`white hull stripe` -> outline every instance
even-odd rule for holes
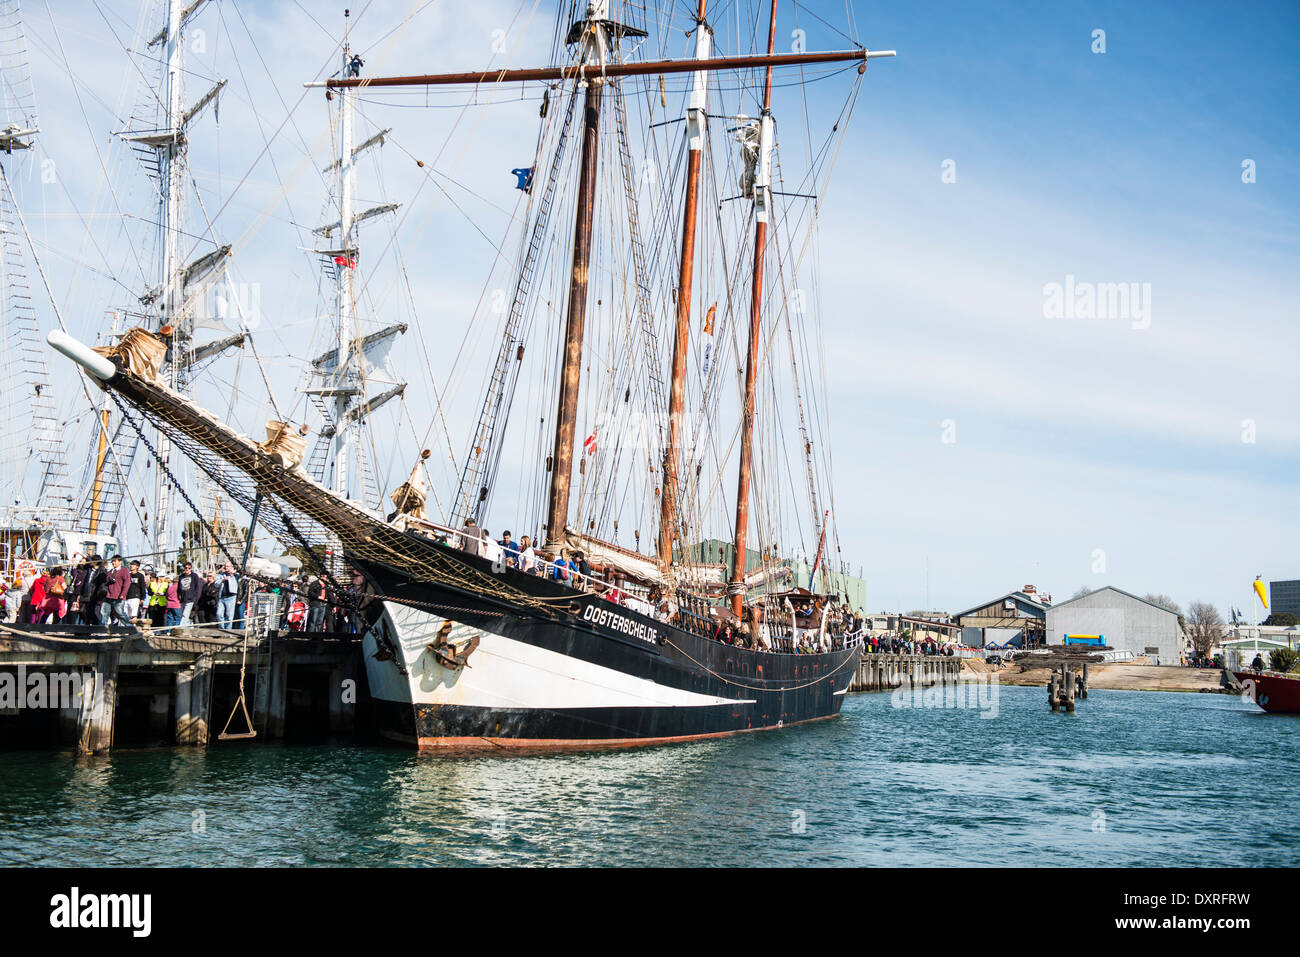
[[[409,681],[398,675],[391,662],[373,661],[371,643],[366,659],[372,675],[372,693],[383,699],[405,701],[399,692],[407,685],[412,703],[507,709],[641,708],[698,707],[754,704],[753,699],[731,699],[668,687],[649,680],[489,632],[473,630],[481,642],[468,661],[468,666],[456,672],[443,668],[424,646],[441,626],[443,619],[411,608],[387,605],[388,620],[397,632],[398,642],[406,655]]]

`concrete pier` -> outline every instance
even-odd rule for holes
[[[956,683],[961,671],[961,659],[953,657],[873,653],[863,653],[850,688],[849,692],[890,690],[900,687],[928,687],[938,684]]]
[[[355,635],[250,634],[246,651],[241,633],[200,626],[173,633],[57,633],[49,628],[13,629],[0,633],[0,686],[13,701],[0,700],[0,746],[70,748],[84,754],[103,754],[116,747],[176,744],[203,747],[214,744],[238,702],[240,666],[244,664],[246,702],[258,739],[318,737],[355,730],[358,676],[362,673],[359,642]],[[241,709],[230,723],[231,732],[248,731]]]

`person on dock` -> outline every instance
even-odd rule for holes
[[[102,626],[107,624],[103,617],[105,609],[104,605],[107,592],[107,579],[103,559],[97,555],[92,555],[86,560],[89,566],[81,594],[82,616],[82,623],[88,625],[98,625]]]
[[[238,594],[239,580],[235,574],[232,563],[226,561],[216,576],[216,582],[218,589],[217,612],[217,622],[219,627],[223,629],[231,629],[235,616],[236,602]]]
[[[192,562],[186,561],[183,566],[183,572],[177,580],[177,592],[180,603],[181,612],[178,624],[183,625],[191,625],[194,606],[202,595],[206,582],[202,576],[194,571]]]
[[[127,614],[126,601],[130,589],[131,581],[130,571],[126,568],[120,555],[114,555],[111,560],[111,566],[106,576],[106,599],[103,606],[108,611],[101,611],[101,622],[110,628],[119,623],[127,628],[131,625]]]
[[[151,573],[149,577],[148,588],[148,616],[152,627],[157,628],[162,627],[166,616],[167,604],[167,590],[171,579],[165,575],[161,576]]]
[[[179,579],[174,580],[164,576],[167,585],[165,593],[165,607],[164,626],[169,628],[179,626],[182,622],[183,604],[180,599],[179,586]]]
[[[83,624],[87,623],[82,597],[91,568],[90,564],[85,558],[71,567],[65,577],[65,597],[68,603],[68,610],[64,621],[69,624]]]
[[[40,610],[44,603],[45,597],[45,591],[49,580],[48,569],[34,580],[28,595],[27,604],[29,610],[24,618],[24,624],[36,624],[44,621],[40,616]]]
[[[148,596],[148,582],[141,570],[141,563],[137,560],[132,560],[129,566],[130,584],[125,602],[127,619],[133,621],[141,617],[141,609]]]
[[[32,603],[35,610],[34,622],[39,624],[48,622],[59,623],[66,613],[67,608],[65,598],[65,578],[63,568],[56,567],[43,574],[36,584],[41,587],[41,596],[38,604],[34,586]]]
[[[220,590],[216,580],[217,574],[215,570],[209,567],[201,575],[204,582],[203,591],[195,606],[194,617],[200,624],[216,624],[218,620],[218,610],[220,595]]]

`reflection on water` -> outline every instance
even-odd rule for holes
[[[385,747],[253,745],[126,752],[90,759],[36,753],[1,754],[0,863],[226,865],[795,864],[1162,865],[1300,864],[1300,850],[1283,829],[1294,810],[1289,796],[1300,781],[1300,719],[1260,715],[1232,696],[1095,691],[1074,715],[1049,713],[1042,689],[1002,688],[998,718],[983,721],[975,711],[894,709],[888,695],[852,696],[839,720],[687,745],[562,755],[446,757]]]

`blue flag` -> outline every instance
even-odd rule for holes
[[[517,177],[517,181],[516,188],[526,193],[530,193],[534,171],[534,167],[524,168],[512,169],[511,173]]]

